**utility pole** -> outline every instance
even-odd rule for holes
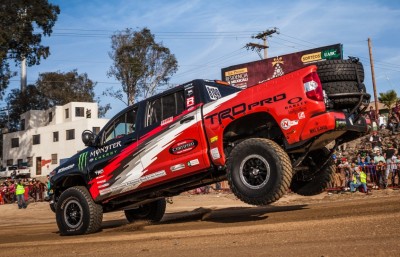
[[[372,45],[371,40],[372,39],[368,38],[368,44],[369,52],[370,62],[371,72],[373,87],[374,94],[375,108],[377,116],[379,115],[378,100],[376,86],[375,76],[374,69],[374,65],[372,53]]]
[[[254,36],[252,36],[252,38],[259,39],[263,40],[263,45],[254,43],[249,43],[245,46],[247,49],[256,50],[258,53],[261,59],[262,59],[261,56],[259,53],[263,48],[264,52],[264,57],[263,59],[267,59],[267,51],[269,47],[268,45],[267,38],[267,37],[273,35],[271,34],[278,33],[279,35],[279,31],[278,28],[274,27],[273,29],[269,29]]]
[[[22,56],[21,65],[21,92],[25,92],[26,91],[27,83],[27,79],[26,62],[26,55]],[[23,27],[22,32],[23,34],[25,31],[25,21],[27,14],[27,10],[25,9],[23,9],[20,14],[21,19],[23,23]]]
[[[26,91],[27,83],[27,79],[26,64],[26,60],[25,55],[23,58],[22,56],[21,67],[21,92],[25,92]]]

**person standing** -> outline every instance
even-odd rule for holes
[[[16,187],[16,195],[19,209],[24,208],[24,210],[27,206],[24,197],[25,190],[23,185],[21,181],[22,180],[19,180]]]
[[[378,121],[377,123],[378,118],[377,114],[373,107],[374,106],[370,106],[370,112],[369,110],[368,115],[370,119],[373,130],[375,126],[378,128],[377,125],[378,127]]]
[[[388,179],[391,169],[392,157],[396,154],[397,150],[394,148],[392,144],[388,144],[388,150],[387,148],[384,154],[384,157],[386,160],[385,180],[385,188],[387,187],[387,183]]]

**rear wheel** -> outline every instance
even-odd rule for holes
[[[308,167],[308,170],[298,172],[294,175],[291,183],[290,188],[293,192],[301,195],[308,196],[316,195],[322,193],[327,188],[331,185],[335,173],[336,167],[332,158],[330,158],[330,151],[326,148],[325,148],[311,152],[307,158],[303,161],[302,166]],[[331,159],[322,167],[327,158]]]
[[[147,221],[151,223],[155,223],[161,221],[165,213],[166,207],[166,200],[163,198],[147,204],[142,205],[137,208],[133,209],[125,210],[125,215],[127,219],[130,223],[138,220],[142,220]]]
[[[61,195],[56,206],[56,220],[61,235],[77,235],[93,233],[100,230],[103,216],[103,211],[102,206],[95,203],[87,189],[82,186],[77,186],[66,189]]]
[[[244,140],[233,148],[231,153],[227,162],[228,169],[227,178],[232,191],[241,201],[254,205],[265,205],[276,201],[284,195],[288,190],[292,174],[292,168],[290,160],[288,156],[281,147],[271,140],[258,138],[254,138]]]

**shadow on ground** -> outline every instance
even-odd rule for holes
[[[296,211],[306,209],[306,205],[294,205],[292,206],[274,206],[252,207],[238,207],[222,208],[218,209],[214,208],[198,208],[191,211],[187,211],[171,213],[166,213],[163,218],[160,224],[177,224],[185,222],[202,221],[222,223],[252,222],[257,221],[264,220],[268,218],[267,214],[270,213]],[[147,226],[152,224],[144,221],[139,221],[132,223],[128,223],[126,219],[120,219],[118,220],[104,221],[102,225],[102,229],[113,229],[110,231],[116,231],[123,232],[144,230],[142,229]]]

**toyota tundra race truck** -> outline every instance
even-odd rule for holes
[[[161,220],[167,207],[165,198],[177,195],[185,191],[227,179],[231,190],[241,201],[254,205],[267,205],[279,199],[289,190],[302,195],[314,195],[323,192],[332,180],[335,169],[331,156],[339,144],[358,138],[368,132],[368,127],[362,115],[371,97],[365,91],[363,66],[355,59],[328,61],[306,67],[245,89],[240,89],[220,81],[194,80],[142,101],[126,108],[111,119],[97,136],[89,130],[82,133],[82,140],[87,147],[50,173],[50,206],[55,213],[60,235],[72,235],[92,233],[101,229],[103,213],[123,210],[128,221],[143,220],[156,223]],[[332,142],[333,146],[329,150],[326,146]]]

